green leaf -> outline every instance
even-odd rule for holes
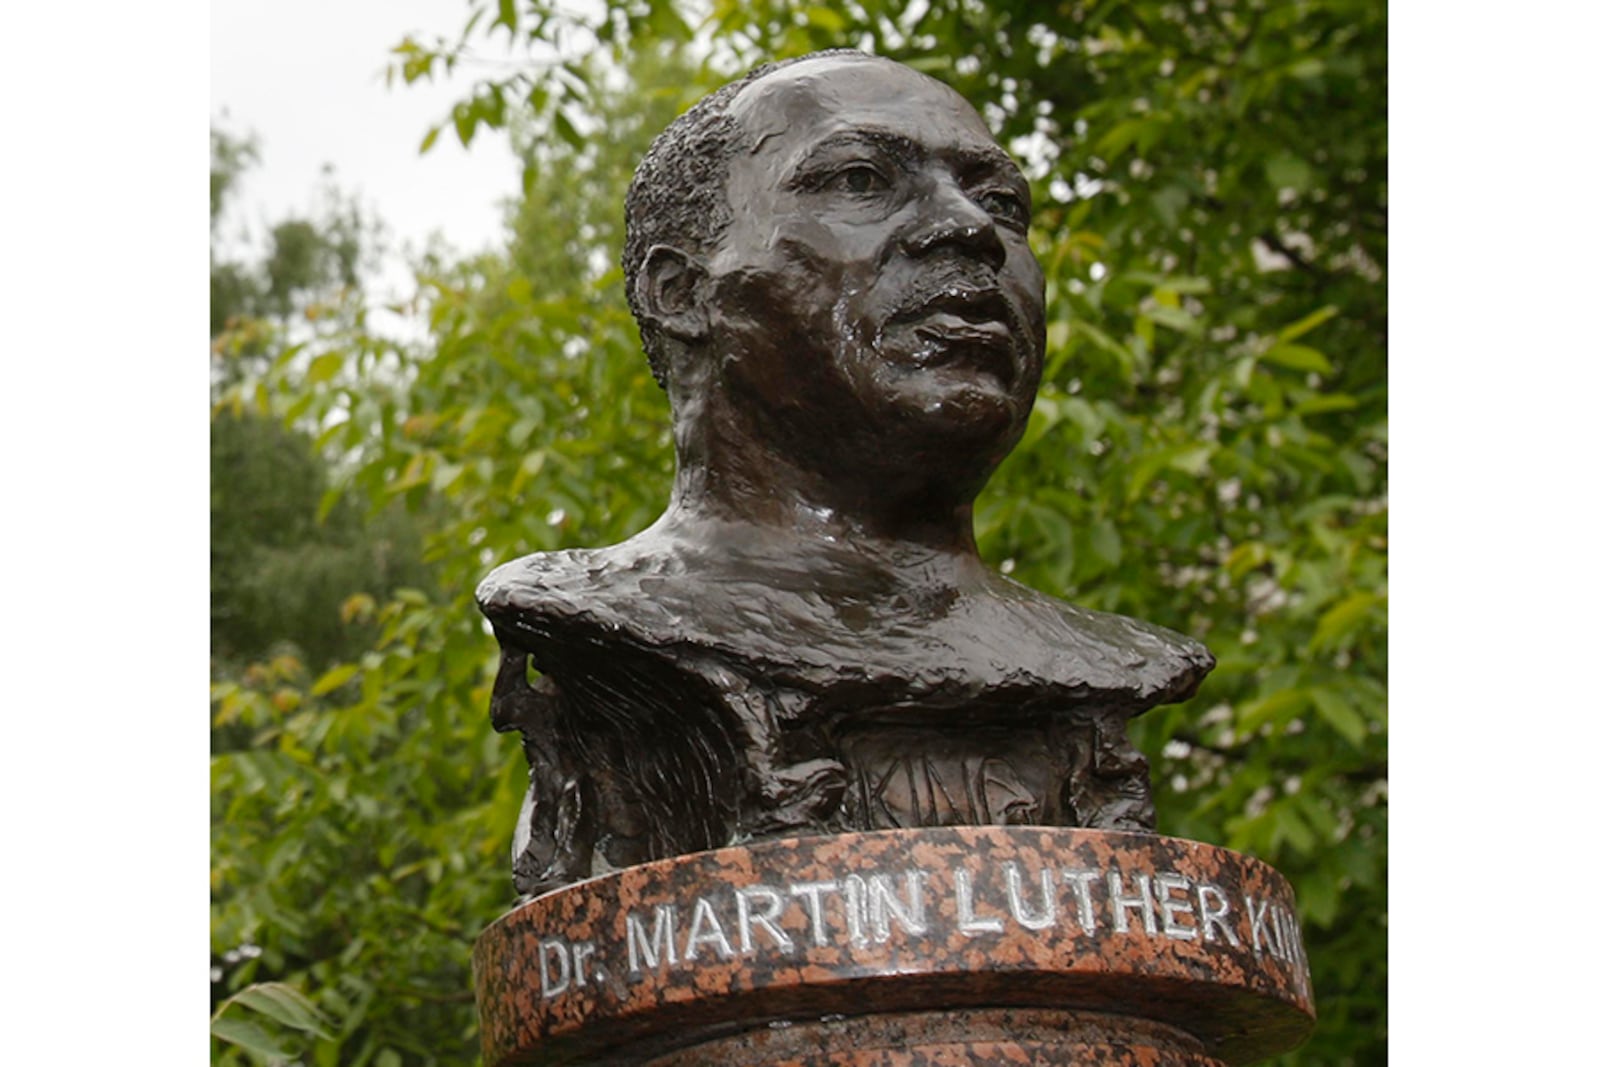
[[[218,1017],[211,1020],[210,1034],[221,1040],[238,1046],[270,1060],[285,1060],[289,1054],[279,1045],[258,1025],[249,1021],[226,1017]]]
[[[565,109],[558,108],[554,115],[554,125],[555,131],[560,138],[573,148],[581,151],[583,147],[583,139],[568,116]]]
[[[429,128],[426,132],[419,146],[419,154],[426,154],[433,148],[442,130],[441,126],[436,125]]]
[[[343,495],[343,490],[337,486],[326,489],[319,500],[316,513],[316,521],[319,525],[325,522]]]
[[[1170,184],[1158,190],[1151,197],[1151,204],[1158,218],[1169,228],[1174,228],[1179,225],[1190,200],[1189,192],[1180,185]]]
[[[687,40],[693,33],[692,29],[675,8],[675,4],[667,0],[657,0],[650,6],[649,27],[654,34],[665,39],[675,41]]]
[[[1297,60],[1285,68],[1285,73],[1290,77],[1303,80],[1311,80],[1322,76],[1326,69],[1326,64],[1320,59],[1314,57]]]
[[[1299,910],[1308,922],[1324,927],[1330,926],[1338,912],[1339,896],[1332,880],[1319,878],[1307,880],[1295,886]]]
[[[1303,345],[1278,343],[1261,355],[1261,359],[1266,362],[1292,370],[1328,374],[1332,373],[1333,367],[1321,352]]]
[[[230,998],[233,1003],[256,1011],[286,1026],[327,1039],[333,1037],[326,1028],[327,1023],[310,1000],[298,990],[286,984],[277,982],[263,982],[248,986]]]
[[[1200,444],[1174,451],[1167,460],[1168,467],[1193,476],[1198,476],[1206,469],[1215,450],[1215,446],[1207,444]]]
[[[954,66],[954,60],[950,55],[941,53],[930,53],[908,57],[904,61],[905,65],[921,72],[937,76],[946,75]]]
[[[1180,309],[1152,303],[1144,309],[1144,313],[1157,324],[1190,336],[1198,336],[1201,331],[1198,323],[1193,316]]]
[[[1236,361],[1230,369],[1230,374],[1233,384],[1240,389],[1248,388],[1251,384],[1257,360],[1254,356],[1245,356]]]
[[[1030,414],[1024,435],[1017,447],[1024,452],[1030,449],[1051,429],[1059,422],[1062,414],[1060,400],[1041,391]]]
[[[1084,442],[1090,442],[1099,438],[1106,428],[1106,420],[1096,408],[1087,401],[1075,396],[1068,396],[1061,399],[1060,403],[1062,415],[1078,427]]]
[[[1166,290],[1176,294],[1191,295],[1202,295],[1212,291],[1212,282],[1207,278],[1176,275],[1167,275],[1144,271],[1128,271],[1119,275],[1120,280],[1141,284],[1153,289]]]
[[[331,380],[338,374],[343,364],[343,354],[339,352],[329,352],[318,356],[311,363],[307,372],[307,380],[313,384],[320,384]]]
[[[491,31],[497,25],[505,26],[509,35],[514,38],[518,23],[518,14],[515,0],[498,0],[498,8],[497,17],[490,27]]]
[[[509,487],[509,492],[514,496],[520,492],[529,479],[537,477],[544,467],[548,454],[542,449],[538,449],[524,455],[518,465],[517,469]]]
[[[467,104],[457,104],[452,113],[452,121],[459,140],[463,147],[469,147],[474,136],[478,122],[478,116],[474,108]]]
[[[1127,119],[1115,125],[1095,143],[1095,152],[1108,162],[1113,162],[1139,137],[1145,126],[1147,119]]]
[[[435,467],[431,480],[432,488],[437,492],[443,493],[449,491],[465,471],[465,464],[442,462]]]
[[[1304,791],[1296,794],[1296,809],[1319,838],[1325,841],[1337,840],[1339,834],[1339,821],[1337,815],[1319,802],[1308,792]]]
[[[1275,186],[1304,192],[1312,183],[1313,173],[1309,164],[1295,155],[1288,153],[1280,153],[1268,158],[1265,166],[1268,180]]]
[[[847,25],[843,17],[836,12],[828,8],[817,6],[805,8],[805,15],[810,24],[829,33],[840,34],[845,31]]]
[[[386,488],[392,494],[401,493],[417,486],[425,484],[430,480],[432,470],[437,460],[437,453],[430,451],[413,454],[398,479]]]
[[[1303,416],[1353,410],[1360,406],[1356,398],[1345,394],[1325,394],[1312,397],[1295,406],[1295,413]]]
[[[1094,324],[1080,318],[1074,318],[1071,322],[1071,329],[1088,338],[1095,346],[1116,356],[1125,372],[1132,372],[1138,365],[1139,359],[1128,347],[1110,336]]]
[[[1336,645],[1349,635],[1372,614],[1383,606],[1386,598],[1361,590],[1345,598],[1320,617],[1310,644],[1312,650],[1322,650]]]
[[[1339,694],[1325,687],[1319,687],[1310,691],[1311,702],[1320,716],[1354,746],[1360,748],[1367,735],[1366,724],[1358,712]]]
[[[313,696],[321,696],[334,691],[354,677],[359,669],[357,665],[351,664],[343,664],[328,671],[317,680],[310,691]]]
[[[1285,343],[1295,340],[1339,313],[1339,308],[1335,306],[1324,306],[1278,332],[1277,337],[1278,342]]]
[[[1284,688],[1241,706],[1238,713],[1238,725],[1245,730],[1253,730],[1268,722],[1279,724],[1285,723],[1296,716],[1305,706],[1308,700],[1306,692],[1297,688]]]
[[[1089,546],[1097,557],[1113,568],[1119,565],[1122,559],[1122,540],[1114,524],[1108,520],[1100,520],[1091,527],[1089,537]]]
[[[1236,546],[1225,561],[1225,567],[1232,580],[1238,581],[1251,571],[1265,563],[1269,557],[1268,547],[1261,542],[1251,541]]]
[[[1301,853],[1310,854],[1316,850],[1317,842],[1315,836],[1291,804],[1283,803],[1274,808],[1271,816],[1274,822],[1274,838],[1284,840]]]

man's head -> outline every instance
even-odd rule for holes
[[[670,342],[641,304],[636,286],[649,249],[660,244],[703,256],[715,247],[729,221],[726,187],[730,159],[740,147],[747,147],[738,126],[727,114],[730,103],[752,82],[795,63],[838,54],[857,55],[861,53],[837,49],[762,65],[700,99],[656,137],[637,168],[626,196],[623,265],[626,296],[640,328],[644,348],[654,377],[665,387],[668,375],[666,347]]]
[[[946,86],[899,64],[853,52],[832,52],[762,68],[701,101],[663,133],[640,166],[628,199],[627,287],[655,373],[678,399],[673,378],[690,372],[696,387],[733,390],[770,448],[828,472],[843,463],[893,466],[956,460],[984,478],[1021,433],[1037,386],[1043,342],[1043,282],[1026,239],[1030,208],[1027,184],[968,103]],[[980,454],[950,457],[948,449]]]

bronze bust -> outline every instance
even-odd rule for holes
[[[532,772],[513,851],[517,891],[534,895],[616,867],[772,835],[956,824],[1029,824],[1153,831],[1147,761],[1127,740],[1126,721],[1154,705],[1187,699],[1214,662],[1200,643],[1146,622],[1076,607],[1019,585],[985,567],[973,543],[972,501],[1023,432],[1040,378],[1045,333],[1043,274],[1027,243],[1031,195],[1022,174],[968,103],[944,84],[884,58],[830,51],[760,68],[700,101],[658,137],[638,169],[627,200],[626,286],[652,368],[671,399],[678,466],[670,506],[653,526],[617,546],[536,554],[497,568],[477,591],[503,651],[491,712],[496,729],[521,731]]]

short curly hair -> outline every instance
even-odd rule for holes
[[[710,93],[669,124],[652,143],[635,172],[626,197],[623,267],[626,298],[640,330],[642,343],[654,377],[665,389],[668,379],[665,335],[646,321],[635,294],[635,282],[649,248],[661,243],[701,255],[713,248],[731,221],[726,192],[730,158],[745,144],[744,133],[727,113],[734,99],[750,84],[785,67],[815,59],[845,55],[874,58],[858,50],[837,48],[764,64]]]

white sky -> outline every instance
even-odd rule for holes
[[[451,105],[469,93],[474,77],[469,73],[407,87],[400,78],[388,89],[383,76],[391,48],[410,33],[426,44],[441,35],[454,40],[470,11],[464,0],[219,0],[211,5],[210,98],[212,120],[234,134],[256,133],[260,160],[243,181],[227,233],[244,223],[259,235],[270,222],[311,210],[324,164],[333,164],[336,184],[371,208],[388,228],[390,247],[421,247],[431,233],[439,233],[457,252],[475,252],[500,243],[502,203],[518,188],[520,171],[504,135],[480,129],[469,151],[462,148],[449,125],[427,156],[417,152],[428,127],[446,119]],[[393,266],[384,272],[383,284],[394,285],[400,276]]]

